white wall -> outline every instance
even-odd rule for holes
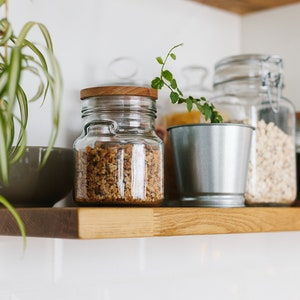
[[[300,299],[298,284],[300,273],[300,233],[256,234],[133,239],[120,239],[85,241],[29,238],[27,250],[23,256],[21,237],[0,237],[0,300],[7,300],[138,300],[194,300],[203,299],[207,300]],[[10,0],[10,14],[17,29],[26,20],[44,21],[52,33],[57,54],[60,61],[65,83],[61,130],[57,146],[70,146],[81,129],[79,90],[96,83],[113,79],[107,70],[110,61],[120,56],[134,56],[140,64],[137,79],[149,82],[158,70],[154,57],[163,54],[176,43],[184,42],[185,46],[178,50],[178,60],[174,67],[179,76],[181,67],[194,63],[206,65],[212,74],[214,63],[223,57],[241,52],[241,29],[250,36],[250,23],[252,16],[241,17],[189,1],[179,0],[31,0]],[[29,142],[33,144],[46,144],[49,120],[46,110],[35,106],[33,110],[37,112],[30,126]],[[250,50],[243,38],[243,50]],[[279,14],[274,12],[277,16],[272,24],[276,27]],[[280,43],[285,44],[282,33]],[[257,18],[265,16],[258,13]]]
[[[87,0],[83,2],[78,0],[28,0],[20,1],[12,0],[10,6],[10,16],[17,29],[27,20],[33,20],[45,23],[51,32],[53,37],[55,49],[62,68],[64,80],[64,97],[61,128],[57,146],[72,146],[73,140],[78,136],[81,129],[81,122],[79,93],[80,89],[106,82],[117,81],[110,72],[108,67],[111,61],[122,56],[133,57],[138,63],[138,73],[135,79],[141,81],[149,83],[158,74],[159,68],[155,58],[160,55],[165,55],[172,46],[179,43],[186,44],[177,51],[178,58],[172,70],[180,76],[180,71],[183,66],[191,64],[201,64],[209,68],[212,76],[214,62],[224,56],[238,53],[240,49],[240,20],[238,16],[195,3],[191,1],[177,0]],[[38,145],[48,143],[47,134],[50,121],[46,109],[41,110],[39,105],[35,105],[36,114],[29,128],[29,143]],[[37,119],[40,126],[36,126]]]
[[[284,65],[284,74],[285,88],[283,94],[291,100],[293,101],[297,110],[300,110],[300,87],[299,83],[300,77],[300,38],[299,34],[300,26],[300,4],[294,4],[283,7],[269,10],[258,13],[247,15],[242,18],[242,37],[241,42],[242,52],[249,53],[255,53],[276,54],[282,57]]]

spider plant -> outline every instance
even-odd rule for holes
[[[51,101],[52,105],[52,130],[49,137],[48,150],[41,165],[45,163],[56,140],[58,132],[60,106],[62,91],[62,81],[60,69],[57,61],[54,55],[52,41],[49,31],[44,24],[30,21],[25,24],[17,35],[16,35],[8,18],[8,0],[0,0],[0,9],[5,8],[5,16],[0,19],[0,178],[4,184],[9,184],[9,170],[10,166],[20,160],[25,150],[27,144],[26,139],[26,130],[28,118],[28,103],[36,101]],[[0,202],[13,214],[18,224],[24,239],[25,239],[25,228],[21,218],[15,209],[6,198],[0,195]],[[29,97],[24,84],[24,79],[29,76],[37,78],[37,87],[35,93]],[[41,35],[43,46],[29,40],[29,34],[36,27]]]

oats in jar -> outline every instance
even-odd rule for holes
[[[249,166],[247,187],[245,197],[247,205],[262,205],[287,206],[292,204],[296,197],[296,167],[294,158],[295,154],[295,145],[292,137],[283,132],[283,131],[272,122],[266,124],[264,120],[262,120],[257,123],[255,145],[255,154],[250,160]]]
[[[75,192],[77,202],[89,204],[120,205],[141,205],[156,206],[160,205],[163,200],[163,186],[162,153],[159,148],[149,145],[129,143],[127,144],[108,144],[99,142],[93,147],[88,147],[84,150],[80,150],[76,152],[76,183]]]

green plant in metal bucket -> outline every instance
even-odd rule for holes
[[[156,60],[161,66],[160,72],[160,76],[154,78],[151,83],[152,88],[159,90],[166,86],[170,91],[170,99],[173,104],[177,104],[186,103],[187,109],[189,111],[191,111],[194,105],[198,109],[205,118],[206,122],[208,120],[212,123],[222,123],[223,119],[219,112],[217,111],[212,103],[209,103],[205,97],[195,98],[191,96],[185,97],[182,92],[178,85],[176,80],[173,75],[172,72],[166,69],[166,64],[169,58],[176,60],[176,56],[173,51],[175,49],[184,44],[179,44],[172,47],[169,51],[164,59],[161,57],[157,57]]]
[[[5,9],[5,16],[0,19],[0,178],[3,184],[9,184],[9,170],[10,166],[20,160],[25,150],[27,144],[26,139],[26,132],[28,117],[28,103],[36,101],[51,101],[52,105],[52,130],[49,138],[48,149],[43,161],[42,165],[45,163],[56,140],[58,132],[59,122],[60,105],[62,96],[62,78],[58,62],[54,55],[52,41],[49,31],[44,24],[30,21],[25,24],[20,31],[19,34],[15,34],[8,18],[8,0],[0,0],[0,8]],[[18,213],[8,200],[0,195],[0,203],[4,205],[12,214],[15,218],[18,224],[25,242],[26,233],[24,224]],[[37,80],[37,89],[33,96],[29,97],[23,84],[25,76],[34,76]],[[36,27],[40,33],[44,46],[38,46],[38,44],[29,40],[29,34]]]

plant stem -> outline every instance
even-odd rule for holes
[[[171,48],[167,54],[165,58],[161,67],[161,74],[162,74],[164,69],[167,61],[171,54],[173,50],[183,45],[183,43],[176,45]],[[160,77],[165,83],[165,80],[164,80],[162,75]]]
[[[192,96],[184,97],[182,92],[178,86],[176,81],[173,75],[169,70],[165,69],[166,62],[170,57],[174,60],[176,60],[176,56],[173,52],[174,49],[178,47],[183,45],[182,43],[172,47],[168,52],[164,60],[160,57],[156,58],[157,62],[161,65],[160,72],[160,76],[153,79],[151,83],[151,87],[155,89],[162,89],[165,85],[170,91],[170,99],[173,104],[177,104],[186,103],[187,109],[189,111],[191,111],[194,105],[198,109],[205,118],[206,122],[208,120],[213,123],[219,123],[223,122],[223,119],[219,112],[217,111],[212,103],[208,102],[205,97],[195,98]]]

